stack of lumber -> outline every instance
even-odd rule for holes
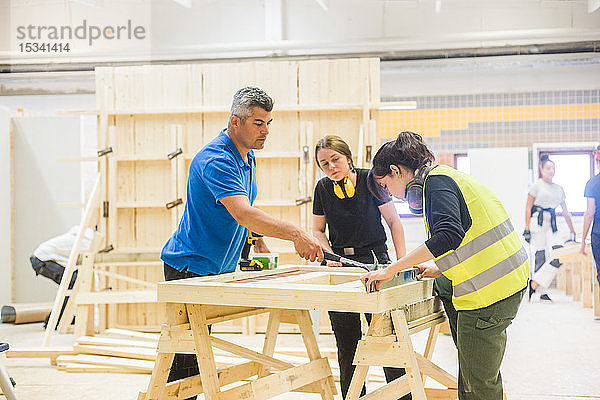
[[[52,365],[56,365],[58,369],[68,372],[97,373],[140,373],[151,374],[157,357],[158,334],[139,332],[112,328],[106,330],[102,336],[83,336],[76,339],[73,346],[58,347],[12,348],[6,354],[8,358],[49,358]],[[308,362],[308,358],[305,347],[285,347],[281,346],[276,348],[274,356],[281,360],[298,365]],[[214,353],[217,367],[226,367],[240,363],[242,358],[214,347]],[[328,358],[336,381],[339,381],[339,371],[337,361],[337,349],[333,347],[321,348],[321,354]],[[375,382],[384,382],[383,370],[373,367],[369,372],[369,380]],[[249,351],[262,352],[260,348],[249,347]]]
[[[81,336],[74,341],[73,354],[64,354],[57,357],[56,362],[58,369],[70,372],[89,372],[130,373],[151,373],[157,356],[158,335],[117,329],[108,329],[105,336]]]

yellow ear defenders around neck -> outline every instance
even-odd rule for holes
[[[337,197],[341,199],[350,198],[354,196],[355,192],[355,188],[350,179],[347,177],[340,181],[334,181],[333,188],[334,186],[334,192]]]

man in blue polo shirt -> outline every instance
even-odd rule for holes
[[[189,170],[185,209],[177,230],[164,246],[160,257],[164,262],[165,280],[171,280],[234,272],[249,229],[262,235],[293,241],[296,250],[300,256],[311,261],[323,259],[322,249],[316,239],[297,226],[274,218],[268,214],[252,206],[257,195],[256,162],[253,149],[262,149],[269,133],[273,100],[262,90],[255,87],[245,87],[234,94],[228,126],[214,139],[200,150],[191,163]],[[199,374],[195,355],[176,354],[168,380],[172,381]],[[269,252],[263,240],[259,239],[255,249],[260,252]]]

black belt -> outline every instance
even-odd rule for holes
[[[387,252],[387,247],[385,243],[379,245],[360,247],[332,247],[333,252],[339,255],[345,256],[360,255],[370,255],[372,251],[376,253]]]
[[[538,212],[538,224],[539,226],[543,226],[543,213],[546,212],[550,213],[551,219],[551,228],[553,233],[558,231],[557,230],[556,216],[555,209],[553,208],[543,208],[539,206],[535,205],[534,204],[531,210],[531,215],[532,217],[535,212]]]

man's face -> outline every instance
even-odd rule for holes
[[[272,120],[271,116],[271,112],[268,112],[259,107],[252,107],[252,113],[243,123],[239,120],[238,138],[247,149],[263,149],[265,144],[266,139],[269,133],[269,127]]]

